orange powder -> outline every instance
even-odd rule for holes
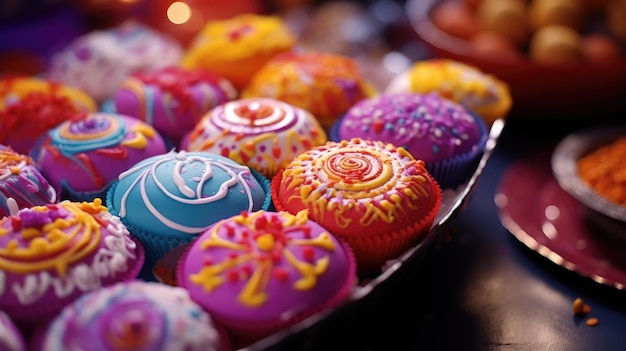
[[[620,138],[613,142],[598,148],[578,160],[578,171],[582,179],[601,195],[613,202],[621,205],[626,206],[626,136]]]

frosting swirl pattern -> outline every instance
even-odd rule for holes
[[[98,112],[85,115],[63,123],[49,132],[47,137],[39,148],[33,152],[33,157],[40,166],[42,172],[51,183],[71,195],[80,192],[94,193],[100,196],[119,174],[139,161],[166,151],[165,142],[157,132],[149,125],[137,119],[128,116]]]
[[[386,230],[391,232],[402,229],[417,219],[428,217],[437,203],[441,191],[436,182],[426,170],[424,161],[415,159],[405,149],[381,142],[355,138],[338,142],[329,142],[323,146],[312,149],[296,157],[284,171],[278,187],[277,197],[280,204],[292,214],[304,209],[308,209],[310,218],[323,224],[333,234],[351,236],[372,236]]]
[[[119,181],[112,192],[111,205],[123,220],[149,232],[165,236],[186,238],[190,234],[197,234],[218,220],[235,214],[244,210],[253,211],[261,209],[265,198],[265,190],[252,174],[249,168],[224,157],[205,152],[172,151],[166,154],[157,155],[140,162],[118,176]]]
[[[47,330],[42,343],[42,351],[62,350],[71,348],[108,351],[143,350],[193,351],[212,351],[219,350],[222,341],[218,332],[215,328],[209,315],[190,299],[188,294],[184,289],[150,282],[133,281],[118,284],[86,294],[64,309]]]
[[[217,107],[206,115],[186,138],[183,147],[191,151],[203,150],[219,154],[251,167],[267,176],[273,176],[279,169],[284,167],[297,155],[313,147],[321,145],[328,140],[326,134],[313,115],[302,109],[287,103],[269,98],[246,98],[232,101]]]

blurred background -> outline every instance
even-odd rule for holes
[[[286,0],[240,0],[234,1],[206,0],[0,0],[0,74],[38,74],[45,71],[53,54],[66,46],[75,38],[90,31],[112,27],[130,19],[137,20],[171,36],[187,46],[207,20],[227,18],[240,13],[276,14],[284,18],[292,30],[299,35],[300,43],[321,50],[345,54],[359,59],[376,84],[383,85],[392,74],[406,68],[412,60],[423,57],[423,53],[408,22],[405,12],[405,0],[340,1]]]

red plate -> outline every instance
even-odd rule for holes
[[[522,243],[558,265],[602,284],[622,290],[626,290],[626,241],[621,241],[590,224],[587,218],[588,209],[561,188],[552,175],[550,163],[551,152],[544,152],[529,156],[518,161],[508,168],[503,177],[495,196],[495,201],[499,209],[499,214],[502,224]]]

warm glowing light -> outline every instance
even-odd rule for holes
[[[167,16],[170,21],[175,24],[181,24],[185,23],[190,20],[191,14],[191,8],[184,2],[178,1],[173,3],[168,7],[167,12]]]

